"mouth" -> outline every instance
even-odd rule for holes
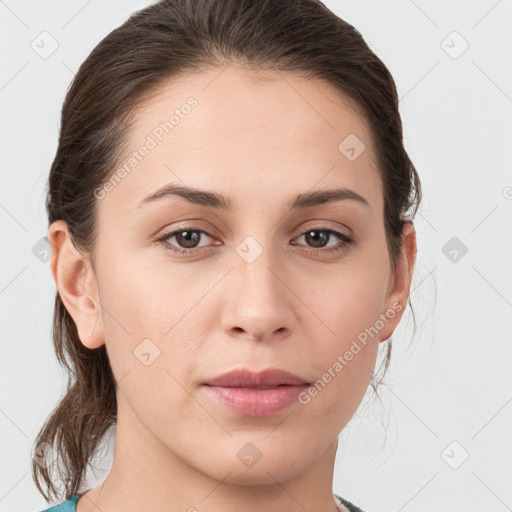
[[[305,392],[310,385],[306,379],[287,371],[277,368],[269,368],[262,371],[254,371],[248,368],[239,368],[220,375],[204,383],[202,387],[206,394],[218,404],[238,415],[253,417],[267,417],[282,411],[296,402],[301,393]]]

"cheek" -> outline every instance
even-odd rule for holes
[[[340,295],[338,303],[326,310],[324,318],[333,332],[328,332],[324,337],[318,336],[314,338],[315,346],[311,353],[311,363],[316,371],[317,379],[305,393],[300,401],[306,408],[306,414],[312,418],[319,418],[340,428],[345,426],[359,406],[369,385],[374,368],[379,346],[379,338],[371,328],[375,323],[375,318],[378,314],[374,301],[370,303],[366,297],[353,296],[349,298]]]
[[[118,266],[101,281],[103,285],[102,302],[105,307],[104,315],[105,339],[110,363],[115,377],[118,381],[121,398],[138,417],[139,421],[148,428],[155,428],[148,424],[148,417],[168,426],[172,424],[173,412],[178,410],[186,414],[193,414],[195,403],[184,389],[187,384],[187,375],[199,359],[197,353],[204,338],[195,325],[201,325],[193,307],[205,291],[196,280],[193,289],[187,289],[186,284],[180,285],[179,276],[158,271],[156,265],[151,272],[138,263],[132,263],[124,268]]]
[[[198,276],[197,272],[187,277],[179,265],[162,264],[159,258],[153,258],[153,264],[147,261],[122,259],[119,255],[110,254],[111,261],[122,261],[122,264],[105,266],[102,273],[98,272],[99,278],[105,338],[110,361],[116,378],[121,377],[129,371],[138,371],[143,368],[160,367],[157,380],[161,378],[164,366],[180,374],[180,367],[197,360],[197,353],[202,344],[209,326],[208,318],[214,318],[204,313],[209,301],[202,300],[206,291],[211,286],[210,282]],[[169,368],[171,360],[173,368]]]
[[[387,283],[384,264],[375,261],[373,267],[361,259],[353,260],[327,279],[322,279],[322,285],[310,286],[304,293],[308,307],[317,315],[310,315],[313,320],[307,322],[311,330],[308,336],[310,340],[314,340],[315,348],[311,359],[319,377],[303,401],[311,405],[310,414],[331,414],[339,419],[340,414],[344,416],[343,421],[347,422],[355,411],[363,397],[369,384],[374,368],[380,341],[379,333],[383,325],[380,319],[383,311]]]
[[[197,273],[187,276],[182,266],[170,263],[158,251],[146,250],[139,256],[128,257],[121,254],[110,254],[107,258],[117,263],[106,266],[99,279],[104,289],[101,294],[102,301],[111,313],[108,324],[112,331],[131,338],[135,336],[152,337],[163,340],[185,314],[204,294],[205,284]],[[128,249],[124,254],[130,254]]]
[[[367,328],[375,324],[384,307],[385,303],[387,283],[386,267],[379,261],[370,261],[362,255],[357,255],[339,265],[336,271],[324,276],[319,280],[309,280],[303,283],[304,288],[301,293],[310,309],[318,316],[317,325],[321,326],[327,343],[331,344],[330,340],[334,340],[338,343],[345,343],[356,337]]]

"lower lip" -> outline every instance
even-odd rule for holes
[[[296,401],[300,393],[308,389],[309,385],[285,385],[267,389],[252,389],[237,387],[203,386],[206,392],[220,403],[236,413],[244,416],[261,417],[270,416],[283,410]]]

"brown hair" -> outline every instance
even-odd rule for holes
[[[62,110],[60,133],[56,154],[50,170],[46,206],[49,224],[60,219],[66,221],[75,246],[93,256],[96,237],[96,198],[93,191],[109,180],[125,148],[133,112],[166,81],[182,73],[235,62],[256,69],[285,70],[324,80],[349,97],[362,112],[369,126],[383,184],[385,229],[390,257],[394,267],[402,242],[401,235],[405,217],[411,209],[414,216],[421,200],[420,180],[404,148],[397,92],[392,76],[384,64],[370,49],[359,32],[317,0],[163,0],[135,13],[97,45],[80,67],[66,95]],[[33,446],[50,446],[54,452],[55,462],[48,467],[33,460],[32,473],[38,489],[49,501],[52,495],[59,499],[80,491],[87,467],[107,429],[117,421],[116,384],[104,345],[91,351],[80,342],[76,325],[56,292],[52,334],[57,359],[69,372],[67,390],[40,430]],[[391,343],[388,339],[384,374],[390,361]],[[65,490],[58,496],[56,468]],[[384,375],[376,381],[374,373],[371,384],[375,392]],[[48,495],[42,490],[40,479],[48,488]]]

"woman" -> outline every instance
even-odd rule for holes
[[[48,510],[88,512],[173,511],[359,511],[349,500],[333,494],[332,481],[338,436],[356,411],[369,385],[377,389],[373,373],[380,343],[386,343],[388,368],[392,335],[406,308],[417,249],[412,219],[422,198],[419,177],[403,146],[397,91],[390,73],[355,29],[316,0],[163,0],[136,13],[99,43],[77,72],[63,105],[59,146],[50,172],[47,204],[52,273],[57,287],[53,334],[57,355],[73,377],[66,394],[40,431],[35,447],[47,446],[51,464],[34,459],[33,474],[40,492],[67,502]],[[84,473],[107,429],[116,426],[114,463],[105,481],[89,489]],[[65,483],[64,493],[57,494],[57,478]]]

